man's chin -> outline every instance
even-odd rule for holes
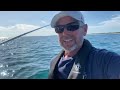
[[[64,50],[68,52],[74,51],[77,47],[78,46],[74,46],[70,48],[65,48],[63,47]]]

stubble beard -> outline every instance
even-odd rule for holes
[[[75,46],[74,44],[71,48],[67,48],[63,47],[63,45],[60,46],[67,52],[69,52],[73,51],[79,47],[75,44]]]

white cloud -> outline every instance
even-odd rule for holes
[[[89,33],[100,33],[104,32],[102,33],[107,32],[118,32],[119,31],[120,33],[120,15],[116,15],[118,16],[112,18],[109,20],[98,23],[98,25],[94,26],[89,26],[88,34]]]
[[[32,29],[38,28],[38,26],[31,25],[25,24],[17,24],[13,26],[8,26],[6,27],[0,26],[0,31],[8,30],[6,31],[13,30],[13,31],[16,30],[14,31],[21,30],[25,30],[26,31]]]
[[[5,36],[9,37],[13,37],[24,33],[35,29],[41,27],[39,26],[32,25],[26,24],[17,24],[13,26],[8,26],[6,27],[0,26],[0,30],[1,34],[0,32],[0,37],[7,37]],[[47,27],[40,30],[33,32],[27,35],[30,35],[37,36],[35,35],[40,36],[45,36],[52,35],[56,35],[55,31],[51,28],[49,27],[50,28],[47,28]]]
[[[88,26],[88,33],[98,33],[113,32],[117,32],[119,31],[120,33],[120,15],[114,15],[116,16],[112,16],[112,18],[106,21],[101,21],[103,22],[98,23],[98,25],[94,26]],[[5,26],[7,27],[1,26],[0,27],[0,37],[13,37],[24,33],[40,27],[40,26],[31,25],[27,24],[15,24],[17,25],[9,26]],[[44,36],[53,35],[57,35],[54,30],[50,27],[48,28],[46,28],[33,32],[27,35],[40,36]],[[46,24],[48,22],[42,21],[41,22]]]
[[[28,35],[32,36],[36,36],[34,35],[39,36],[44,36],[57,35],[54,30],[55,29],[49,28],[46,28],[39,30]]]
[[[3,30],[7,30],[7,28],[5,27],[0,26],[0,31]]]

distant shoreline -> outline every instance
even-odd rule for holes
[[[120,34],[120,32],[109,32],[107,33],[90,33],[93,34]]]

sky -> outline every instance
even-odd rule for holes
[[[14,37],[16,36],[24,33],[37,28],[50,24],[51,21],[53,16],[59,12],[61,11],[0,11],[0,37]],[[116,32],[120,32],[120,11],[81,11],[84,17],[86,25],[87,23],[88,25],[88,34],[95,33],[99,33]],[[41,29],[37,31],[33,32],[29,34],[26,35],[28,36],[44,36],[57,35],[54,30],[54,29],[49,26],[48,27]]]

